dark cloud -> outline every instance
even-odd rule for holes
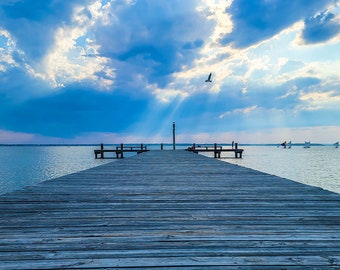
[[[198,49],[204,45],[204,40],[207,40],[214,26],[213,21],[207,21],[205,16],[199,16],[195,8],[198,3],[194,0],[175,0],[171,2],[165,1],[154,1],[140,0],[128,5],[126,1],[112,1],[111,6],[111,14],[108,15],[110,23],[103,25],[101,20],[93,21],[94,25],[90,32],[75,42],[85,43],[86,36],[92,38],[94,43],[99,45],[99,54],[91,52],[83,56],[87,58],[102,56],[110,58],[117,75],[115,84],[116,88],[131,87],[125,83],[134,81],[137,76],[144,75],[144,81],[151,84],[157,83],[159,87],[165,87],[172,78],[172,73],[178,71],[185,65],[190,66],[193,61],[197,59]],[[18,57],[17,63],[28,64],[33,67],[43,58],[54,43],[55,32],[59,27],[72,24],[73,7],[77,4],[84,6],[91,1],[75,0],[71,1],[57,0],[36,1],[32,0],[26,0],[4,4],[0,4],[0,16],[4,19],[0,22],[1,26],[9,31],[16,41],[17,47],[25,54]],[[92,19],[91,10],[84,9],[83,14],[86,18]]]
[[[26,70],[20,67],[13,67],[15,68],[10,68],[5,72],[0,72],[0,93],[10,101],[10,102],[19,103],[25,100],[49,94],[52,90],[46,81],[41,79],[32,77],[28,74]],[[3,103],[0,103],[2,107]]]
[[[305,92],[309,92],[309,90],[308,89],[313,86],[315,86],[321,83],[321,81],[319,78],[313,77],[302,77],[293,80],[286,83],[286,85],[294,85],[300,90],[304,90]]]
[[[188,50],[197,49],[203,46],[204,45],[204,41],[200,39],[196,40],[192,42],[188,42],[184,44],[183,49]]]
[[[281,85],[273,87],[270,86],[252,87],[249,88],[247,93],[244,98],[252,105],[257,104],[259,107],[268,108],[286,109],[293,108],[300,104],[299,95],[302,92],[307,93],[313,91],[315,91],[315,87],[321,83],[321,81],[319,78],[311,77],[302,77],[292,80],[288,81]],[[293,89],[295,91],[289,95],[285,95]],[[282,97],[287,96],[284,98]]]
[[[305,43],[310,44],[324,42],[330,39],[339,34],[340,30],[340,23],[335,19],[335,15],[327,12],[323,12],[323,13],[305,20],[305,28],[302,34],[302,37]]]
[[[317,13],[325,9],[330,3],[334,3],[334,0],[288,0],[278,0],[274,1],[262,0],[255,1],[243,0],[235,0],[227,11],[227,12],[231,14],[234,27],[232,33],[225,36],[221,41],[224,44],[231,43],[234,47],[243,48],[252,45],[269,38],[296,22],[313,16]]]
[[[2,108],[1,123],[0,129],[4,129],[21,132],[35,133],[46,136],[58,136],[64,138],[70,138],[82,132],[120,132],[128,129],[134,123],[139,121],[147,107],[150,101],[150,97],[144,96],[138,97],[124,94],[123,92],[117,91],[113,93],[100,92],[83,89],[79,89],[75,88],[68,88],[51,95],[26,101],[13,107],[10,104],[7,109]]]
[[[28,62],[38,60],[43,57],[48,49],[54,42],[54,33],[59,26],[70,23],[71,16],[73,11],[73,6],[79,3],[84,4],[90,0],[74,0],[70,1],[58,0],[28,0],[26,1],[22,1],[6,2],[0,5],[0,15],[1,19],[0,26],[8,30],[15,39],[18,47],[23,51],[24,51]]]
[[[183,0],[165,1],[147,1],[138,1],[134,4],[120,9],[113,7],[112,13],[116,18],[113,24],[105,26],[99,25],[95,31],[95,39],[101,45],[100,50],[100,54],[111,58],[116,61],[118,77],[124,81],[129,80],[137,74],[144,74],[150,83],[157,83],[160,87],[165,86],[169,79],[167,76],[176,71],[180,70],[183,65],[191,64],[197,57],[197,49],[204,45],[204,40],[207,40],[213,28],[213,24],[207,21],[204,16],[198,16],[195,7],[198,4],[193,0],[181,1]],[[129,67],[130,74],[119,66],[121,62],[124,62],[124,68]],[[121,82],[117,81],[118,86]]]

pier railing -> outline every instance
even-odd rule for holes
[[[190,151],[195,153],[204,152],[213,152],[214,154],[214,158],[221,158],[221,153],[226,152],[234,152],[235,156],[235,158],[242,158],[242,156],[244,149],[240,149],[239,150],[237,142],[232,148],[223,148],[223,146],[219,146],[215,143],[214,145],[210,146],[206,146],[196,145],[195,142],[192,146],[187,148],[187,151]]]
[[[128,145],[120,144],[120,145],[110,149],[104,149],[104,144],[101,144],[99,149],[94,150],[95,159],[114,158],[114,155],[117,159],[124,158],[124,153],[135,153],[139,154],[145,152],[150,151],[145,144],[135,145]],[[221,158],[221,154],[225,152],[233,152],[236,158],[242,158],[242,156],[244,149],[239,149],[237,142],[230,148],[225,148],[216,144],[202,146],[194,143],[192,146],[187,148],[186,150],[195,153],[205,152],[209,152],[214,153],[214,158]],[[113,156],[109,157],[105,157],[105,153],[113,153]],[[163,142],[160,146],[160,149],[163,150]]]
[[[122,144],[114,149],[104,149],[104,145],[102,143],[101,145],[101,149],[94,150],[95,158],[98,159],[98,158],[103,159],[105,158],[104,153],[113,153],[115,154],[117,159],[120,158],[124,158],[124,153],[131,152],[129,153],[133,152],[138,154],[149,151],[147,148],[147,146],[142,144],[138,145],[136,145],[130,146],[132,145],[127,146],[123,144]]]

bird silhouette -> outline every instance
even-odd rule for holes
[[[211,77],[212,77],[212,73],[210,73],[207,79],[207,80],[204,81],[206,82],[212,82]]]

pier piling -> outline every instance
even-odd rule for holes
[[[176,129],[175,122],[173,122],[173,150],[177,149],[176,148]]]

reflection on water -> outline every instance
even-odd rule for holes
[[[0,194],[15,190],[29,185],[33,185],[39,182],[62,176],[71,173],[97,166],[111,161],[113,160],[106,160],[94,159],[93,150],[99,148],[94,146],[0,146]]]
[[[246,146],[244,147],[243,159],[236,159],[230,158],[222,160],[261,171],[279,176],[310,185],[340,193],[340,173],[339,169],[340,159],[340,149],[330,146],[313,146],[307,149],[300,146],[294,146],[290,149],[279,148],[272,146]]]

